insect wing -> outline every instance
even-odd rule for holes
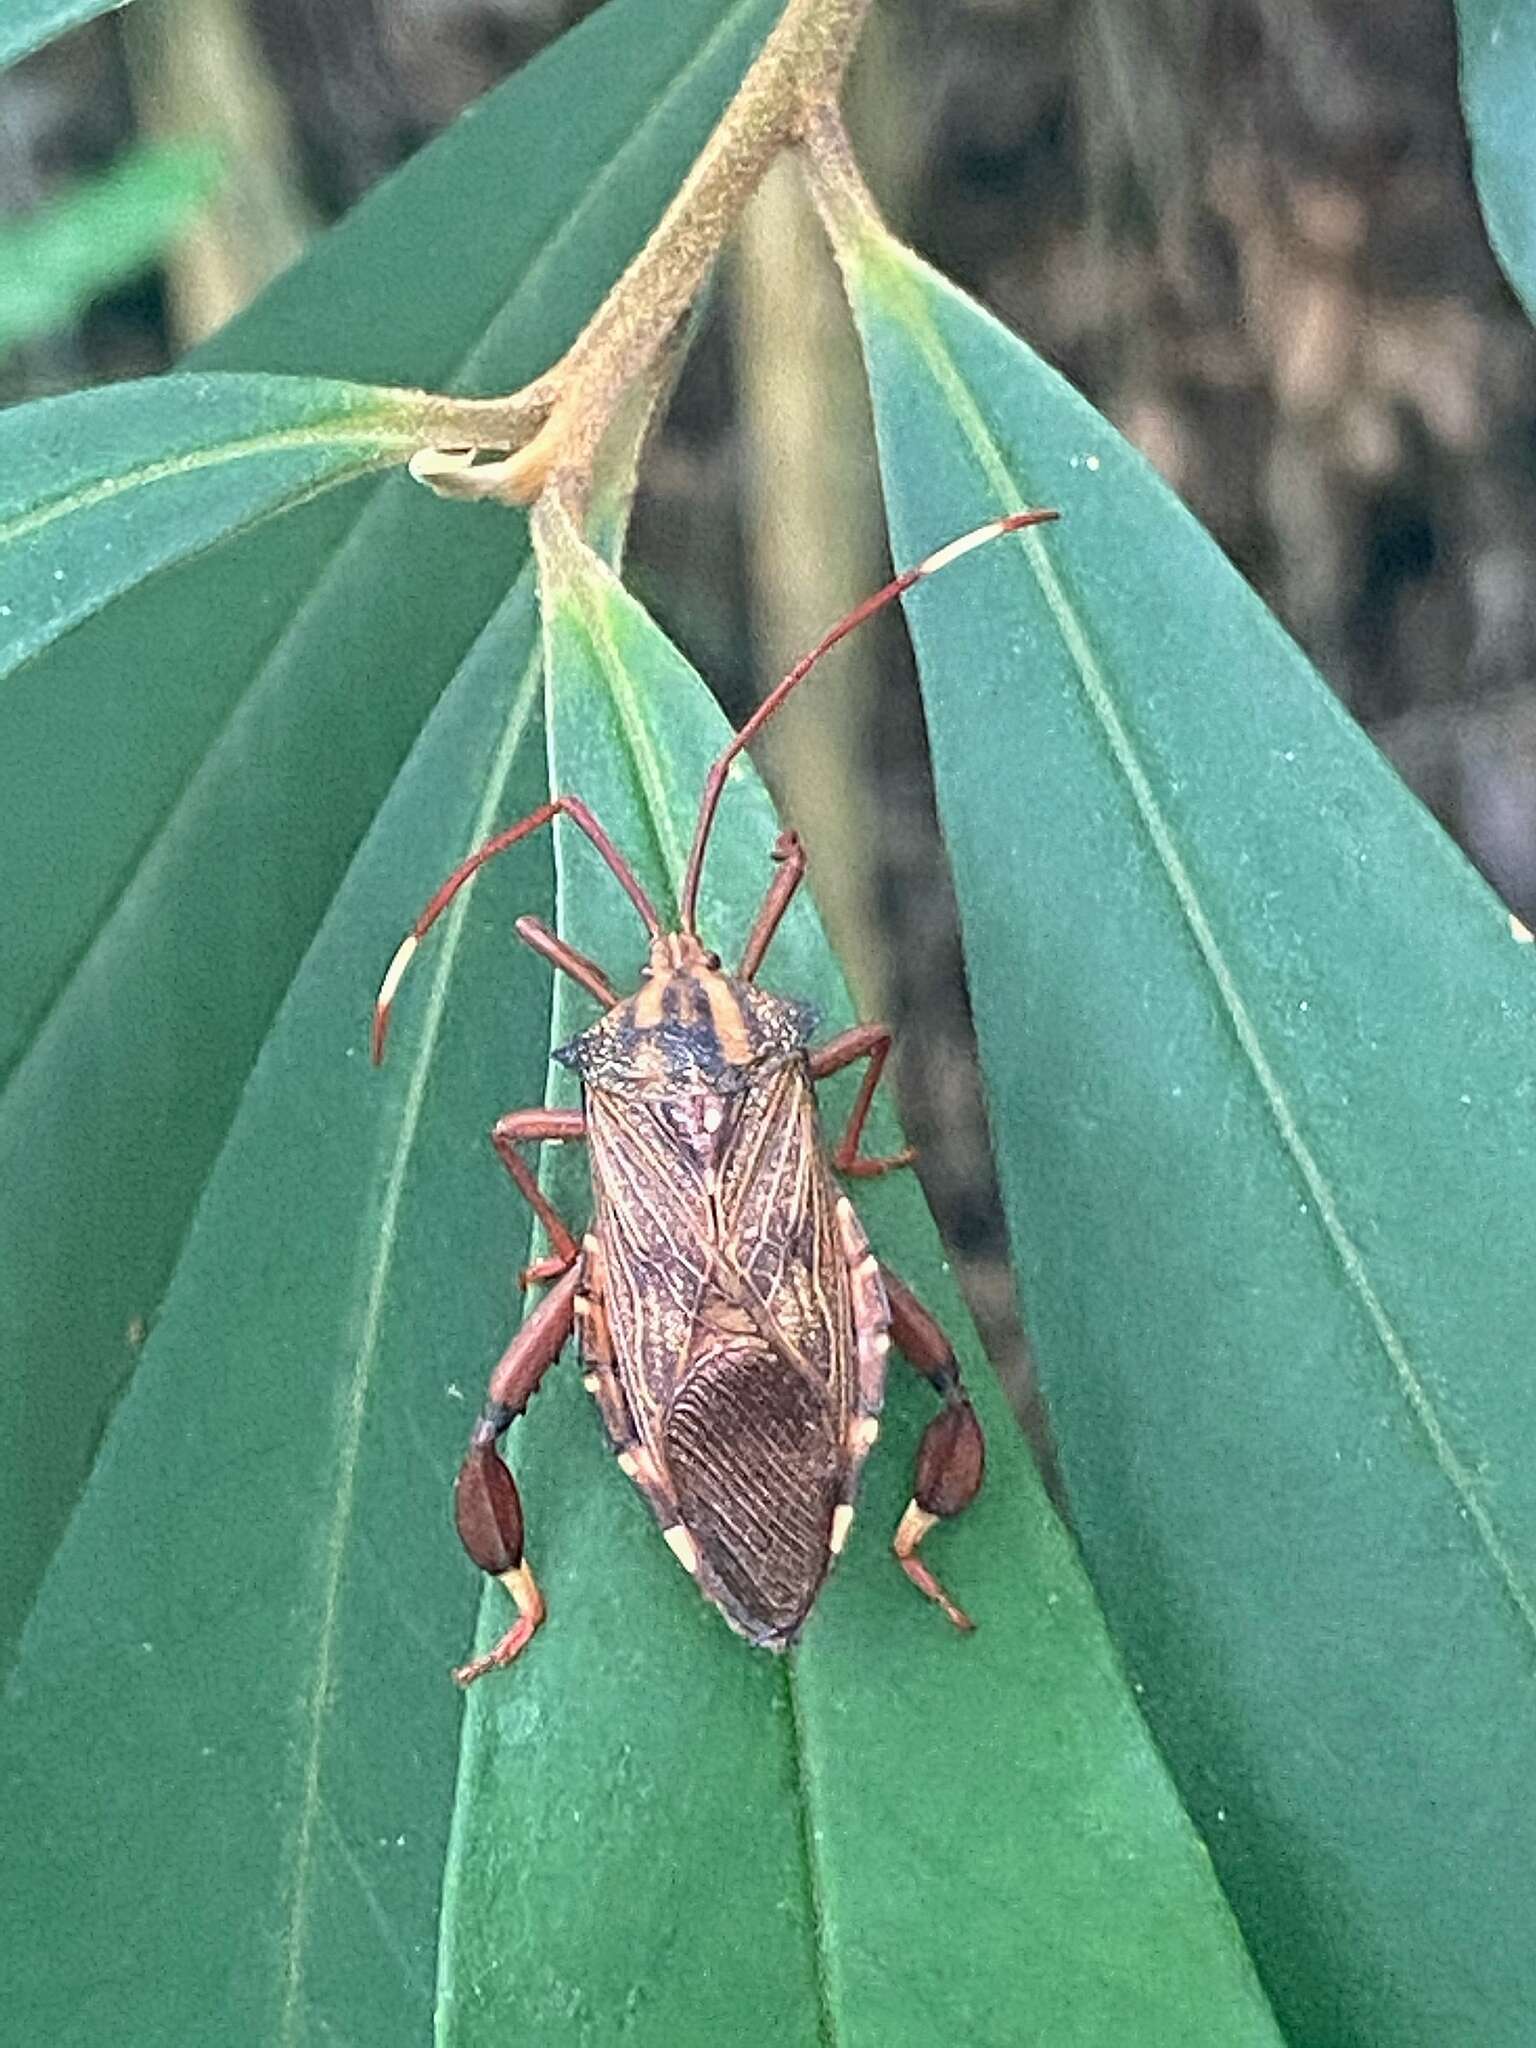
[[[807,1615],[830,1561],[834,1515],[848,1492],[850,1425],[860,1375],[853,1282],[807,1074],[798,1058],[773,1068],[733,1094],[614,1098],[591,1092],[589,1118],[606,1318],[616,1372],[643,1451],[637,1473],[666,1529],[680,1523],[692,1540],[701,1587],[739,1631],[760,1644],[788,1642]]]

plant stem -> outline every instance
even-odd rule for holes
[[[853,243],[871,231],[882,231],[883,219],[858,167],[836,101],[828,98],[807,109],[799,140],[801,154],[813,198],[840,262]]]
[[[480,447],[512,450],[501,460],[474,464],[455,453],[427,451],[412,472],[445,494],[528,504],[548,487],[578,511],[586,496],[597,448],[628,387],[651,363],[680,323],[751,193],[781,150],[797,141],[812,109],[834,102],[870,0],[787,0],[783,14],[654,232],[562,360],[532,384],[507,398],[446,403],[444,426]]]

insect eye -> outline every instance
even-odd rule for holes
[[[705,967],[713,972],[721,967],[721,957],[715,951],[707,951],[703,957]]]

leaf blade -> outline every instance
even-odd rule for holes
[[[340,494],[130,595],[24,671],[7,719],[8,827],[39,816],[43,835],[14,849],[34,953],[20,951],[31,995],[51,1004],[31,1150],[13,1098],[3,1107],[7,1341],[29,1364],[4,1499],[27,1541],[50,1516],[14,1610],[28,1617],[0,1728],[9,1815],[3,1900],[14,2012],[42,2039],[201,2037],[215,2012],[221,2040],[420,2039],[431,2019],[431,1959],[459,1706],[443,1672],[468,1625],[476,1589],[441,1516],[465,1420],[465,1389],[448,1383],[418,1407],[424,1360],[484,1361],[506,1334],[517,1227],[479,1136],[512,1090],[540,1085],[543,1039],[505,1045],[506,934],[489,877],[463,941],[476,986],[453,999],[402,1199],[391,1301],[362,1424],[343,1595],[331,1613],[325,1559],[347,1408],[332,1367],[353,1357],[368,1297],[355,1272],[387,1177],[400,1097],[361,1071],[368,994],[402,921],[441,876],[445,835],[472,831],[514,661],[503,616],[515,520],[459,513],[391,481],[366,501]],[[406,172],[398,210],[388,191],[281,286],[212,360],[304,358],[303,320],[321,308],[313,353],[401,349],[404,375],[435,318],[462,349],[501,314],[507,328],[475,360],[495,382],[514,351],[557,350],[711,125],[770,10],[685,0],[660,26],[639,6],[616,6]],[[492,284],[456,256],[473,228],[460,194],[508,165],[550,169],[548,205]],[[613,169],[614,101],[536,136],[522,119],[540,100],[567,105],[599,62],[631,88],[649,126]],[[105,881],[106,932],[71,925],[50,883],[60,842],[82,884]],[[154,746],[114,686],[150,646],[157,656]],[[468,1270],[441,1302],[413,1285],[443,1253],[446,1217]],[[311,948],[361,831],[399,775],[394,806]],[[331,1709],[316,1770],[306,1713],[329,1640]],[[135,1305],[150,1308],[148,1347],[124,1342],[107,1387],[93,1382]],[[431,307],[395,298],[430,255],[449,266]],[[623,188],[613,221],[593,217],[589,154]],[[505,877],[524,909],[549,890],[535,857]],[[100,1779],[77,1768],[84,1732],[99,1725]],[[6,1531],[7,1573],[30,1561]],[[558,275],[532,274],[552,247]]]
[[[139,1347],[269,1020],[348,861],[426,716],[524,559],[523,524],[512,514],[440,504],[398,477],[329,494],[212,556],[165,571],[56,643],[14,677],[3,697],[0,798],[15,905],[0,1026],[0,1198],[15,1255],[0,1274],[0,1333],[29,1371],[0,1382],[6,1464],[0,1567],[0,1640],[6,1655],[113,1402],[136,1368]],[[339,372],[383,383],[512,389],[558,356],[654,221],[767,29],[772,0],[685,0],[659,34],[637,31],[634,7],[606,8],[414,159],[197,357],[198,372]],[[484,262],[477,214],[462,194],[507,189],[521,202],[498,227],[499,262]],[[104,1085],[102,1044],[115,1034],[114,1083]],[[592,72],[621,81],[610,94],[586,95]]]
[[[0,67],[9,66],[66,32],[104,14],[116,11],[129,4],[129,0],[11,0],[5,19],[0,25]]]
[[[526,2032],[556,2039],[562,1987],[581,1983],[580,2022],[601,2039],[622,2025],[637,2043],[702,2042],[729,2034],[898,2048],[935,2039],[1172,2042],[1277,2040],[1228,1915],[1152,1754],[1068,1546],[972,1336],[915,1183],[901,1177],[859,1193],[878,1246],[934,1304],[959,1340],[992,1447],[989,1486],[977,1508],[934,1540],[934,1562],[979,1615],[978,1635],[962,1640],[913,1593],[884,1548],[910,1487],[910,1460],[932,1400],[897,1363],[851,1543],[791,1664],[777,1667],[727,1635],[657,1541],[647,1513],[601,1454],[573,1373],[508,1440],[528,1509],[529,1550],[550,1594],[548,1627],[505,1683],[471,1695],[458,1846],[473,1904],[446,1928],[444,2048]],[[662,902],[676,887],[702,772],[728,731],[698,680],[620,589],[591,572],[547,625],[553,787],[580,788]],[[776,827],[760,785],[738,774],[705,876],[701,926],[724,953],[744,936]],[[613,970],[642,937],[631,912],[575,835],[556,846],[562,931]],[[811,913],[799,905],[775,942],[768,983],[819,1004],[829,1030],[849,1020],[847,999]],[[1001,1745],[996,1711],[1027,1681],[1038,1743]],[[621,1916],[631,1938],[617,1954],[583,1953],[583,1930]],[[557,1034],[589,1022],[591,1004],[560,994]],[[669,1996],[658,2002],[644,1959],[665,1956]],[[504,1599],[494,1588],[481,1639],[505,1626]],[[560,1185],[576,1215],[581,1169],[561,1164]],[[939,1770],[914,1768],[942,1727]],[[935,1971],[932,1957],[952,1948],[964,1965]],[[752,1840],[749,1859],[720,1851],[739,1836]],[[618,1774],[610,1785],[590,1767],[595,1752]],[[516,1886],[515,1941],[503,1905]]]
[[[6,1698],[4,1751],[15,1811],[49,1815],[30,1844],[7,1838],[28,1879],[3,1887],[19,1956],[38,1915],[52,1936],[28,1973],[23,2009],[46,2038],[71,2039],[107,2000],[127,2038],[195,2038],[212,2008],[227,2039],[288,2043],[363,2026],[374,2039],[418,2040],[431,2018],[431,1945],[458,1711],[438,1630],[467,1623],[474,1602],[441,1512],[468,1405],[448,1370],[422,1375],[445,1320],[473,1358],[493,1351],[507,1306],[505,1199],[487,1174],[466,1175],[464,1133],[484,1126],[493,992],[507,988],[502,929],[482,915],[445,932],[437,973],[454,968],[457,942],[480,964],[476,989],[447,1016],[445,1058],[434,1061],[433,1010],[382,1081],[367,1068],[364,1004],[357,1000],[399,919],[390,899],[413,896],[439,860],[443,825],[472,831],[516,736],[516,773],[540,772],[526,676],[534,623],[526,578],[445,699],[303,967],[252,1079],[164,1310],[39,1597]],[[96,1752],[103,1777],[73,1792],[57,1771],[106,1687],[117,1708]],[[457,1280],[451,1317],[429,1286],[445,1211],[478,1260]],[[121,1981],[81,1964],[105,1927],[159,1966]],[[161,1871],[157,1888],[126,1887],[116,1842]],[[547,849],[512,877],[527,901],[548,890]],[[105,1609],[88,1588],[105,1550],[114,1555],[114,1597]],[[350,1213],[363,1220],[339,1262],[331,1240]],[[402,2001],[398,1952],[413,1959],[414,1994]],[[517,1085],[518,1053],[494,1063]]]
[[[1501,910],[1163,486],[1088,407],[980,310],[893,244],[872,238],[843,252],[872,374],[893,529],[904,555],[1012,499],[1063,505],[1051,539],[978,567],[969,591],[919,590],[911,606],[1014,1246],[1085,1547],[1171,1763],[1216,1859],[1283,2022],[1308,2037],[1354,2043],[1443,2039],[1475,2008],[1486,2038],[1517,2039],[1530,1991],[1518,1945],[1422,1880],[1425,1870],[1485,1852],[1480,1814],[1502,1812],[1509,1893],[1536,1822],[1499,1749],[1480,1757],[1463,1732],[1522,1697],[1531,1644],[1529,1488],[1510,1483],[1536,1422],[1509,1353],[1527,1233],[1504,1219],[1523,1216],[1520,1034],[1533,1021],[1529,963]],[[994,790],[983,821],[959,800],[987,757]],[[976,613],[1029,674],[980,644]],[[1417,1196],[1421,1173],[1454,1195],[1432,1210]],[[1450,1610],[1464,1633],[1451,1654],[1436,1625]]]
[[[430,402],[425,396],[318,379],[204,374],[145,380],[39,400],[0,414],[0,461],[7,481],[0,494],[0,683],[73,627],[142,581],[279,512],[409,454],[429,430]]]
[[[1530,136],[1529,111],[1536,88],[1536,33],[1527,9],[1497,0],[1457,0],[1460,93],[1471,144],[1474,179],[1492,245],[1507,278],[1532,316],[1536,318],[1536,215],[1530,198],[1536,163]]]

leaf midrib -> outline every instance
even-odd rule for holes
[[[572,579],[583,625],[609,689],[615,713],[629,747],[636,789],[663,870],[670,877],[674,902],[678,896],[686,858],[667,799],[666,780],[630,676],[615,641],[607,607],[593,598],[594,589],[610,588],[621,602],[631,602],[618,578],[593,554],[584,577]],[[779,1660],[786,1701],[790,1774],[794,1790],[796,1826],[811,1934],[811,1962],[816,1994],[818,2048],[836,2048],[840,2038],[832,1989],[832,1935],[825,1909],[825,1887],[815,1825],[809,1735],[797,1678],[795,1649]]]
[[[359,432],[357,415],[316,428],[315,423],[224,440],[174,456],[146,462],[75,487],[29,510],[0,521],[0,547],[19,541],[63,518],[89,511],[129,492],[241,460],[309,448],[357,448],[358,461],[353,468],[337,472],[336,483],[374,467],[386,467],[397,452],[419,448],[426,425]]]
[[[1039,531],[1027,530],[1017,536],[1068,653],[1086,703],[1131,798],[1133,812],[1163,873],[1252,1077],[1346,1280],[1392,1370],[1400,1392],[1462,1512],[1457,1518],[1474,1531],[1532,1647],[1536,1649],[1536,1603],[1468,1465],[1453,1444],[1401,1333],[1392,1320],[1271,1060],[1126,724],[1085,625],[1069,597]],[[888,237],[871,238],[878,261],[900,278],[903,319],[980,465],[999,492],[999,511],[1010,511],[1026,497],[907,272],[918,272],[935,293],[957,298],[947,281]]]
[[[781,1664],[791,1738],[790,1744],[799,1838],[812,1931],[813,1970],[818,2006],[818,2048],[836,2048],[840,2038],[832,1987],[832,1942],[825,1905],[825,1889],[814,1815],[809,1733],[798,1683],[795,1660],[801,1652],[797,1647],[784,1655]]]
[[[618,720],[627,741],[635,788],[661,870],[667,876],[673,904],[678,898],[686,858],[667,804],[665,777],[649,731],[642,716],[634,688],[612,634],[605,607],[591,602],[590,582],[585,578],[577,580],[573,591],[580,608],[580,620],[599,669],[607,683]],[[594,555],[589,566],[590,578],[605,578],[620,595],[624,595],[619,579]]]

